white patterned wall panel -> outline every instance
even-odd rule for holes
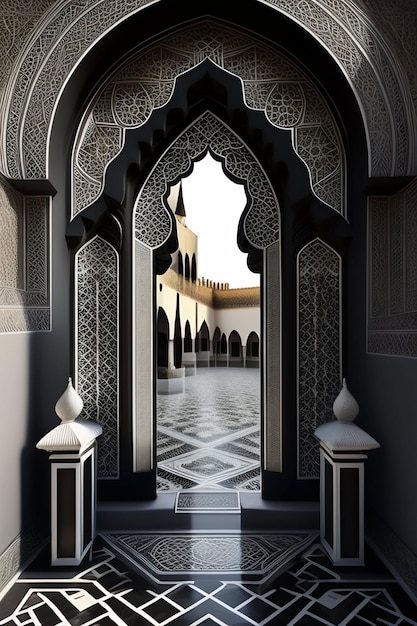
[[[169,192],[169,187],[191,172],[192,162],[201,158],[209,147],[211,152],[221,159],[227,172],[246,183],[251,206],[244,220],[244,231],[250,243],[258,249],[264,249],[279,239],[279,218],[278,203],[271,185],[256,159],[236,135],[211,113],[207,112],[197,119],[190,129],[181,134],[157,165],[149,177],[142,191],[135,213],[135,227],[136,239],[148,247],[154,249],[164,244],[171,233],[171,222],[170,213],[161,200]]]
[[[152,261],[153,251],[138,241],[135,241],[135,265],[134,272],[135,282],[134,315],[135,344],[134,353],[134,364],[135,412],[133,424],[133,459],[134,471],[138,472],[151,470],[154,465],[153,451],[154,439],[154,360],[154,348],[153,344],[154,330],[154,313],[152,296],[155,285],[155,275]]]
[[[99,237],[95,237],[81,248],[76,257],[76,378],[77,390],[84,402],[82,417],[100,422],[103,427],[103,433],[98,441],[98,478],[117,478],[119,471],[119,408],[118,404],[119,390],[118,359],[118,255],[112,246]]]
[[[391,197],[370,197],[368,204],[368,291],[369,296],[368,311],[368,352],[372,353],[412,357],[417,357],[417,182],[416,178],[406,189]]]
[[[301,250],[298,256],[298,474],[301,479],[318,478],[320,473],[319,446],[314,436],[315,429],[321,424],[333,418],[332,406],[340,390],[341,375],[341,260],[338,254],[319,239],[315,239]]]
[[[263,326],[264,330],[263,343],[263,395],[264,399],[263,406],[264,436],[264,468],[268,471],[282,471],[282,421],[281,398],[281,362],[282,358],[281,345],[281,268],[280,245],[276,243],[267,248],[264,253],[264,277],[265,299],[263,306]]]
[[[0,555],[0,597],[10,582],[35,555],[37,551],[47,543],[47,539],[41,530],[37,526],[35,522],[30,529],[22,531]]]

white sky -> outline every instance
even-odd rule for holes
[[[218,282],[228,282],[231,288],[240,287],[259,286],[259,275],[251,272],[248,268],[246,263],[247,255],[241,252],[237,245],[237,232],[239,220],[247,200],[243,185],[235,184],[224,174],[220,163],[207,154],[206,158],[194,163],[193,173],[182,181],[182,185],[187,227],[198,235],[198,276]]]

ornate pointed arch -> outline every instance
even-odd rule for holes
[[[248,197],[248,204],[241,223],[245,240],[256,249],[264,249],[279,241],[280,216],[277,198],[267,177],[252,153],[230,129],[225,126],[217,116],[208,111],[199,117],[191,127],[182,133],[158,163],[148,178],[138,198],[134,218],[136,240],[148,248],[155,249],[164,245],[171,235],[172,220],[170,212],[163,200],[168,196],[169,188],[191,173],[194,162],[201,159],[208,150],[218,159],[222,161],[225,172],[233,179],[244,183]]]
[[[73,187],[72,210],[73,217],[93,202],[103,190],[105,172],[108,165],[123,149],[127,131],[144,126],[154,110],[167,104],[172,97],[178,77],[188,72],[204,59],[208,59],[219,67],[240,79],[245,103],[251,109],[264,112],[272,127],[286,130],[291,134],[294,150],[305,162],[309,172],[312,190],[318,198],[340,213],[345,215],[345,157],[338,127],[328,105],[306,73],[293,61],[283,54],[234,29],[206,19],[197,25],[186,27],[129,58],[112,76],[98,94],[86,112],[76,138],[72,162]]]
[[[69,79],[105,36],[136,19],[145,18],[164,4],[162,0],[132,0],[128,3],[117,0],[109,2],[94,0],[85,5],[68,0],[54,4],[44,13],[29,37],[21,36],[14,41],[5,43],[21,52],[12,73],[6,53],[5,76],[9,76],[1,113],[2,127],[8,129],[1,150],[1,170],[7,177],[19,179],[41,179],[49,176],[48,148],[56,110]],[[258,0],[260,6],[266,5],[296,24],[314,38],[333,59],[347,78],[356,97],[364,120],[369,150],[369,172],[373,176],[416,174],[416,108],[415,104],[416,74],[415,67],[411,67],[412,55],[405,67],[401,62],[401,49],[413,49],[414,37],[411,25],[401,22],[392,30],[402,34],[401,39],[390,40],[391,48],[373,20],[350,0],[305,0],[301,3],[296,0]],[[202,59],[209,49],[212,54],[221,55],[215,42],[206,42],[205,46],[191,52],[197,62]],[[390,22],[403,19],[403,14],[397,13],[388,1],[383,8]],[[233,62],[236,66],[249,58],[251,50],[241,50]],[[11,38],[16,31],[12,24],[8,30]],[[178,55],[184,55],[180,48]]]

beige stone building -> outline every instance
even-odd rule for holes
[[[159,377],[165,378],[168,369],[172,374],[172,368],[184,369],[186,374],[195,374],[195,367],[259,367],[260,309],[260,286],[230,289],[228,283],[216,282],[198,275],[198,236],[188,228],[181,187],[174,210],[177,223],[178,249],[173,253],[171,267],[162,275],[157,277],[157,305],[158,359]],[[259,280],[259,276],[254,274],[254,286]]]

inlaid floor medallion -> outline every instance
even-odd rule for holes
[[[256,534],[184,533],[174,533],[165,535],[153,534],[103,534],[106,541],[143,572],[158,582],[169,580],[184,580],[197,576],[220,576],[225,580],[244,580],[249,583],[260,584],[279,574],[292,563],[293,559],[317,538],[316,534],[307,533],[273,534],[260,535]]]

